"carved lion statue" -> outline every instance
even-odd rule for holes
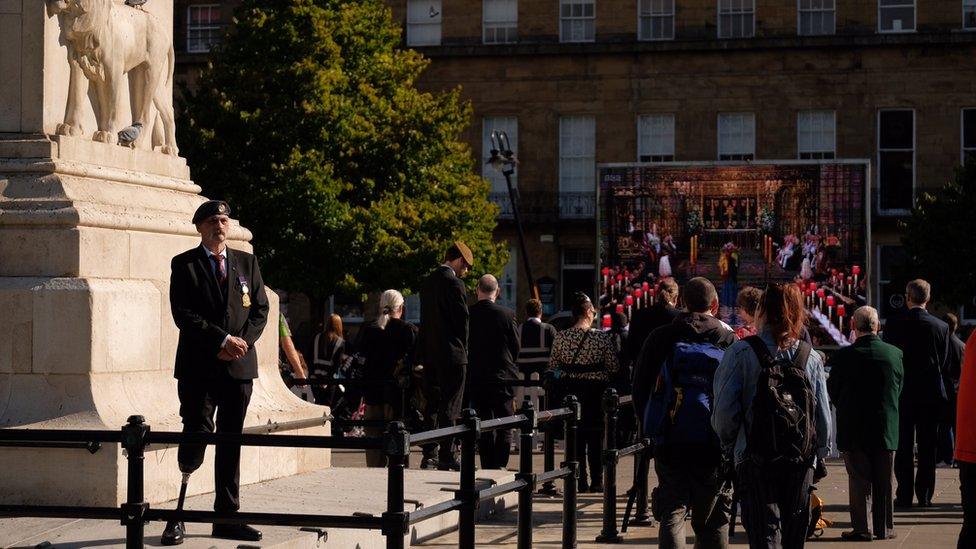
[[[128,84],[132,124],[140,123],[144,129],[130,146],[145,149],[159,146],[163,154],[178,155],[171,87],[174,70],[174,52],[172,40],[164,25],[154,16],[141,8],[121,5],[112,0],[47,0],[52,13],[59,16],[62,40],[67,45],[70,76],[64,122],[57,127],[56,133],[62,135],[82,135],[84,131],[81,125],[82,111],[86,97],[90,95],[98,127],[92,140],[115,144],[117,132],[130,121],[120,119],[122,88]]]

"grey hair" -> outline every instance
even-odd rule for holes
[[[376,320],[377,324],[381,329],[385,329],[391,314],[402,308],[404,301],[403,295],[398,291],[394,289],[388,289],[381,294],[379,306],[380,313]]]
[[[492,295],[498,290],[499,286],[497,279],[492,274],[485,274],[479,279],[478,286],[478,291],[484,294]]]
[[[853,327],[857,333],[876,333],[880,326],[880,322],[878,312],[875,308],[868,306],[860,306],[854,313],[852,320]]]

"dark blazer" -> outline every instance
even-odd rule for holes
[[[838,350],[830,358],[827,365],[830,369],[827,385],[831,403],[837,408],[836,439],[838,448],[843,451],[897,450],[899,434],[899,402],[904,374],[902,363],[903,354],[900,349],[884,342],[877,335],[866,335],[858,338],[853,345]]]
[[[436,269],[422,282],[420,294],[420,305],[421,323],[418,348],[418,360],[424,367],[426,381],[448,390],[458,390],[463,382],[466,366],[468,362],[468,311],[465,286],[449,266],[441,265]]]
[[[947,373],[950,338],[947,324],[920,308],[913,308],[887,320],[883,334],[883,340],[903,350],[904,382],[900,405],[902,409],[918,407],[941,407],[948,401],[943,378]]]
[[[661,299],[649,308],[643,308],[634,312],[631,319],[625,352],[629,360],[636,360],[648,336],[659,327],[670,324],[678,317],[682,311],[668,304],[665,300]]]
[[[406,366],[412,366],[418,329],[411,323],[395,318],[389,318],[385,327],[381,329],[375,320],[362,330],[357,346],[365,356],[364,377],[368,380],[392,380],[398,364],[402,363]],[[395,407],[398,403],[398,390],[388,386],[367,386],[363,391],[366,404],[371,405],[388,404]]]
[[[474,385],[482,381],[517,379],[516,361],[520,348],[520,334],[512,311],[488,300],[480,300],[470,308],[470,316],[469,363],[468,368],[470,384]]]
[[[536,371],[541,373],[547,368],[553,342],[557,332],[553,325],[533,319],[529,319],[522,323],[519,334],[521,346],[517,361],[520,369],[524,371]]]
[[[180,331],[176,356],[174,376],[178,379],[215,376],[225,370],[232,378],[245,380],[258,378],[258,364],[254,344],[263,332],[266,323],[269,306],[257,260],[252,254],[227,248],[227,284],[224,292],[219,288],[211,261],[201,245],[174,257],[171,262],[170,297],[171,311],[175,322]],[[248,351],[240,360],[222,361],[216,357],[227,334],[245,339],[249,347]],[[243,305],[241,276],[246,283],[251,303],[247,309]]]

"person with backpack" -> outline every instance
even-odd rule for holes
[[[701,276],[689,280],[684,289],[684,299],[688,312],[682,313],[670,324],[658,328],[648,336],[636,364],[633,395],[636,410],[642,411],[643,433],[652,439],[658,487],[655,492],[652,510],[660,523],[659,546],[663,548],[681,548],[685,546],[684,522],[689,510],[698,548],[724,548],[728,546],[728,532],[732,493],[722,485],[720,443],[710,424],[713,399],[713,378],[726,349],[736,341],[734,333],[714,316],[719,307],[718,295],[712,283]]]
[[[768,285],[757,310],[758,335],[739,341],[727,350],[715,375],[712,423],[725,450],[733,454],[736,473],[736,492],[742,507],[742,520],[751,548],[802,548],[806,540],[810,511],[810,489],[817,460],[826,456],[830,434],[830,409],[822,356],[800,338],[805,316],[802,294],[794,283]]]

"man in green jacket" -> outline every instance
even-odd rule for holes
[[[899,432],[899,402],[903,377],[902,351],[896,347],[884,342],[878,337],[879,319],[877,311],[873,307],[864,306],[856,310],[852,319],[857,338],[853,345],[837,351],[828,362],[830,369],[827,385],[830,399],[837,409],[836,441],[843,457],[849,477],[849,505],[853,530],[842,534],[843,539],[853,541],[871,541],[873,532],[868,528],[868,514],[870,508],[874,538],[879,539],[891,539],[896,537],[893,527],[893,493],[892,485],[893,455],[898,446]]]

